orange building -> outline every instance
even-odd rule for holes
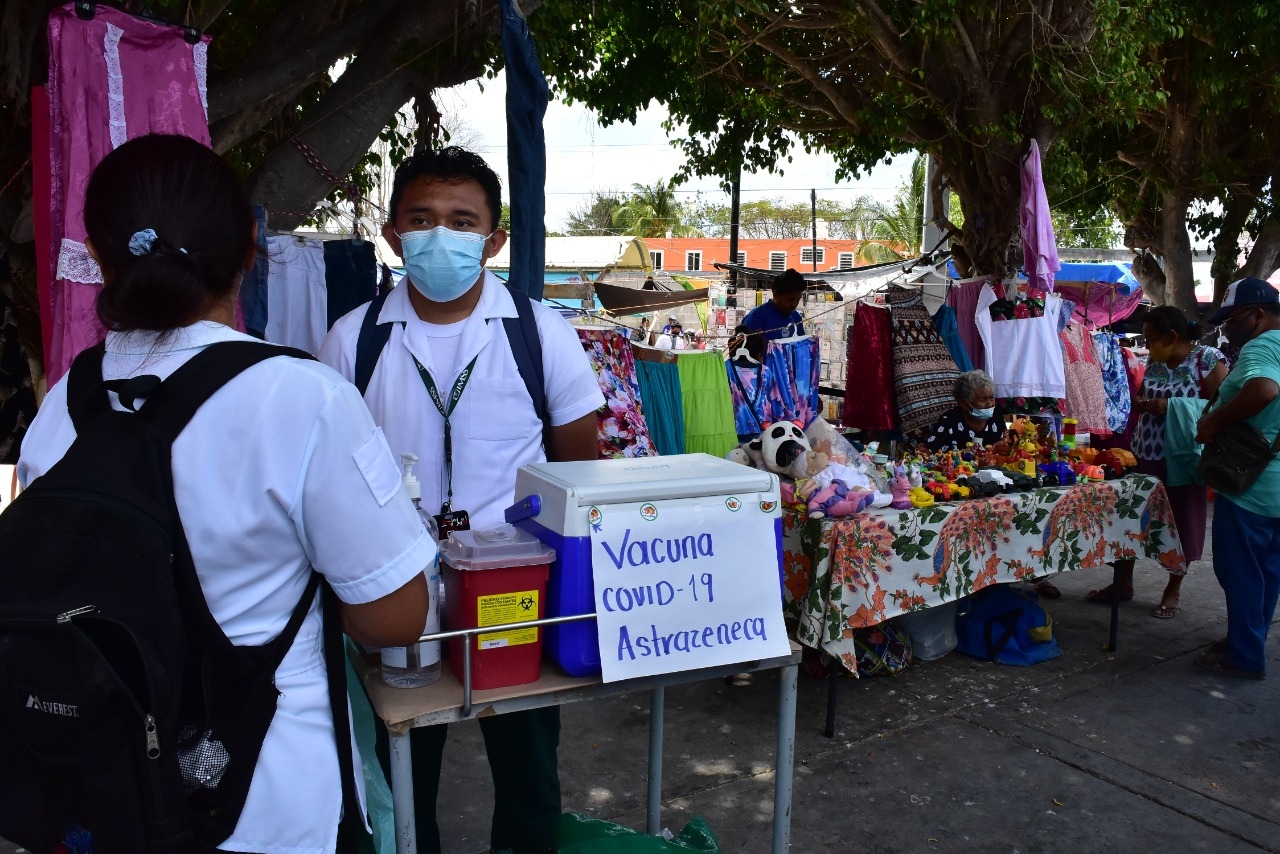
[[[812,239],[739,239],[737,264],[755,268],[781,271],[790,268],[805,272],[851,269],[855,266],[855,254],[864,241],[821,238],[817,240],[816,259]],[[645,237],[645,242],[655,269],[676,272],[714,271],[715,263],[729,263],[729,238],[681,238]]]

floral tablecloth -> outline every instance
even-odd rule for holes
[[[784,513],[786,613],[800,643],[829,653],[855,672],[853,630],[873,626],[900,614],[926,609],[970,594],[990,584],[1021,580],[1143,556],[1158,560],[1169,572],[1183,573],[1182,551],[1164,486],[1154,477],[1131,475],[1115,481],[1046,489],[904,511],[874,510],[843,519],[810,520],[795,512]]]

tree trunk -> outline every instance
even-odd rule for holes
[[[1162,212],[1161,219],[1162,244],[1167,304],[1174,305],[1193,317],[1198,317],[1192,263],[1193,257],[1189,234],[1186,224],[1186,217],[1190,202],[1187,194],[1175,188],[1161,193]]]
[[[394,114],[414,96],[436,86],[455,85],[479,75],[482,61],[466,42],[471,33],[461,35],[457,56],[451,60],[448,53],[456,38],[454,4],[412,3],[399,7],[404,14],[393,15],[369,42],[386,46],[378,50],[365,50],[356,58],[308,114],[312,119],[291,134],[305,147],[312,149],[323,168],[336,176],[346,176],[377,139]],[[272,229],[291,230],[309,216],[317,200],[324,198],[334,187],[334,182],[308,161],[292,138],[285,138],[252,173],[248,182],[252,199],[269,209]],[[420,61],[406,62],[405,51],[416,50]],[[422,45],[435,46],[423,52]],[[430,74],[419,70],[429,66]]]
[[[1244,264],[1240,269],[1236,278],[1245,277],[1253,277],[1266,280],[1280,268],[1280,221],[1272,219],[1268,222],[1259,234]]]
[[[952,190],[958,194],[964,215],[959,241],[971,266],[970,274],[1007,277],[1020,265],[1011,253],[1019,236],[1021,193],[1019,166],[1020,146],[993,144],[983,151],[984,156],[975,158],[971,147],[960,144],[951,147],[944,141],[934,155]]]

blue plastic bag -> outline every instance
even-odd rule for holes
[[[1053,633],[1052,619],[1040,604],[1036,594],[1008,585],[1002,584],[985,588],[961,601],[956,616],[956,650],[974,657],[1007,665],[1028,666],[1059,657],[1062,653]]]

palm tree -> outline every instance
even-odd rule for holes
[[[870,264],[889,262],[918,256],[921,251],[925,186],[925,157],[918,155],[912,163],[909,181],[901,186],[892,200],[887,204],[866,200],[872,219],[865,242],[859,247],[856,257],[864,263]]]
[[[659,181],[651,186],[635,183],[632,192],[613,213],[613,223],[627,233],[639,237],[659,237],[664,236],[683,237],[702,236],[696,227],[683,223],[684,212],[683,207],[676,199],[674,189],[675,183],[673,179],[666,182]]]

